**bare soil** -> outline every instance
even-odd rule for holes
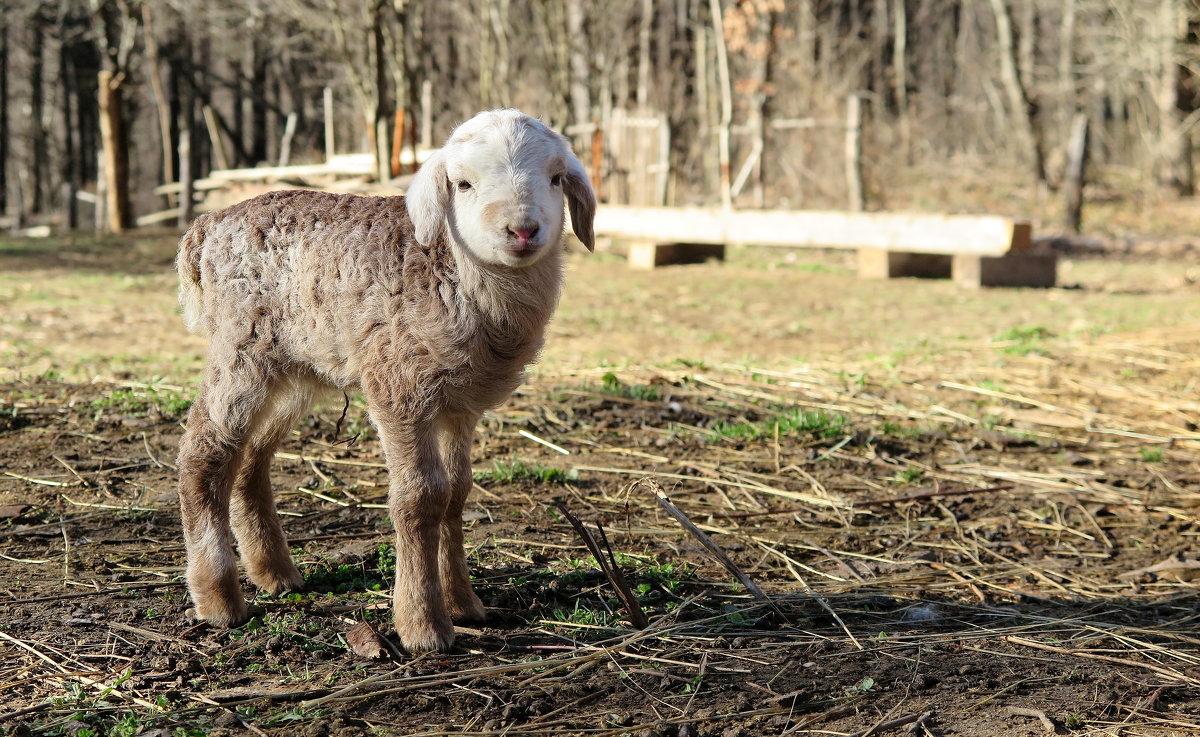
[[[284,522],[310,589],[302,595],[251,598],[257,616],[245,627],[225,632],[188,621],[173,462],[191,388],[191,358],[164,381],[131,368],[96,381],[45,372],[35,361],[87,354],[62,347],[20,354],[21,340],[53,307],[8,298],[24,317],[0,321],[14,368],[0,391],[0,730],[11,735],[457,734],[716,735],[1180,735],[1200,733],[1200,561],[1197,556],[1200,462],[1200,333],[1194,292],[1181,267],[1078,262],[1079,289],[964,294],[936,282],[864,284],[839,271],[836,255],[819,268],[763,262],[672,269],[632,278],[614,263],[578,264],[547,359],[528,386],[484,423],[474,455],[478,483],[464,516],[476,587],[490,612],[486,625],[460,629],[454,652],[412,657],[394,647],[377,660],[356,654],[345,642],[349,628],[366,621],[389,636],[390,526],[383,508],[387,477],[361,403],[327,408],[305,420],[277,458],[274,479]],[[599,523],[650,624],[639,631],[556,502],[593,528]],[[146,256],[149,305],[132,330],[104,332],[137,354],[140,326],[170,321],[167,258]],[[654,499],[660,488],[770,599],[757,599]],[[60,255],[1,254],[48,284],[79,272]],[[789,292],[721,294],[704,304],[705,279],[785,284]],[[705,313],[720,330],[707,353],[701,324]],[[130,263],[112,254],[93,265],[102,274]],[[663,348],[661,335],[680,325],[679,342]],[[598,366],[622,346],[628,361]],[[83,319],[68,309],[58,319],[73,326]],[[894,341],[880,308],[898,325]]]

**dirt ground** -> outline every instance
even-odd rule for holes
[[[464,516],[475,585],[491,617],[485,625],[460,629],[454,652],[414,657],[391,647],[375,659],[354,653],[346,634],[363,621],[389,636],[392,551],[380,454],[360,400],[321,410],[303,422],[278,456],[273,476],[285,527],[310,590],[275,599],[245,589],[257,615],[247,626],[224,632],[188,621],[173,461],[204,344],[183,332],[174,310],[169,237],[131,241],[0,245],[0,732],[12,735],[358,735],[362,734],[609,735],[1185,735],[1200,733],[1200,492],[1200,300],[1190,262],[1068,260],[1060,289],[967,292],[937,281],[860,282],[848,272],[845,254],[739,252],[730,262],[630,274],[616,257],[572,257],[570,282],[542,364],[514,399],[485,420],[475,452],[476,487]],[[562,509],[602,532],[650,625],[639,630]],[[656,499],[659,490],[732,561],[727,568]],[[762,589],[765,601],[736,580],[735,571]]]

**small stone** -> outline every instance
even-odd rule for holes
[[[75,737],[80,734],[83,730],[88,730],[89,734],[95,731],[91,725],[79,720],[72,719],[63,726],[62,733],[71,737]]]

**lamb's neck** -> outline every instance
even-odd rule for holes
[[[462,293],[488,322],[503,330],[534,331],[540,332],[548,321],[558,302],[562,279],[562,265],[561,246],[556,246],[536,263],[524,268],[500,268],[481,265],[468,256],[455,252]]]

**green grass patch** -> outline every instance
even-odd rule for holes
[[[899,485],[906,485],[918,483],[925,478],[925,471],[917,466],[908,466],[897,471],[891,479],[892,483]]]
[[[576,600],[572,609],[561,608],[553,610],[552,619],[562,622],[579,625],[599,627],[615,627],[619,626],[617,619],[614,614],[606,610],[590,608],[583,604],[580,600]]]
[[[106,414],[114,414],[133,417],[145,417],[155,408],[163,417],[178,418],[184,416],[193,404],[193,398],[182,393],[163,389],[157,389],[151,386],[143,389],[133,388],[115,390],[106,396],[93,400],[89,406],[96,420]]]
[[[766,438],[774,437],[776,433],[781,436],[805,435],[820,439],[829,439],[844,435],[848,426],[844,416],[820,411],[808,411],[795,409],[757,421],[729,422],[719,421],[712,424],[709,429],[723,438],[741,441],[750,441]]]
[[[1006,343],[1000,350],[1006,354],[1023,356],[1032,354],[1045,355],[1049,352],[1045,345],[1045,341],[1054,337],[1054,333],[1044,326],[1023,326],[1012,328],[1003,332],[996,337],[996,341]]]
[[[395,548],[389,543],[380,543],[376,550],[375,559],[352,563],[335,564],[329,561],[319,560],[304,567],[305,582],[308,589],[320,591],[325,590],[340,594],[368,591],[382,591],[390,587],[395,574]],[[302,600],[305,595],[301,593],[293,593],[289,597],[297,597],[296,601]]]
[[[903,425],[899,423],[891,421],[882,421],[875,429],[875,435],[879,437],[884,437],[908,440],[914,440],[920,438],[926,434],[927,430],[919,426],[911,425]]]
[[[655,384],[627,384],[623,382],[611,371],[602,376],[600,389],[602,393],[629,399],[648,401],[657,401],[661,399],[661,394],[659,386]]]
[[[553,484],[565,484],[578,478],[578,473],[574,470],[565,470],[547,467],[535,462],[530,463],[520,460],[510,460],[508,461],[494,461],[492,470],[475,471],[474,476],[475,482],[490,481],[498,483],[513,483],[523,481],[529,481]]]

